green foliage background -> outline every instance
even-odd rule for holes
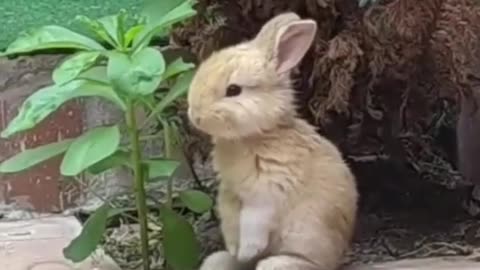
[[[0,23],[2,30],[0,37],[0,50],[2,50],[17,37],[19,32],[30,28],[44,25],[53,24],[70,27],[77,30],[76,24],[72,25],[73,20],[77,14],[84,14],[90,17],[95,18],[117,13],[122,8],[135,10],[140,7],[142,0],[0,0]]]

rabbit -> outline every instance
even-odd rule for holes
[[[338,267],[352,240],[354,227],[356,222],[358,194],[355,177],[336,146],[331,142],[317,133],[314,127],[297,115],[290,75],[291,70],[297,66],[311,46],[317,31],[316,21],[301,18],[295,13],[287,12],[276,16],[265,24],[255,38],[214,52],[199,65],[190,85],[187,98],[189,120],[195,128],[211,136],[213,144],[212,162],[219,179],[217,206],[222,236],[227,250],[214,252],[201,263],[200,270],[222,270],[245,269],[268,270],[333,270]]]

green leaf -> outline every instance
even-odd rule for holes
[[[185,2],[185,0],[171,0],[167,1],[151,0],[145,0],[141,15],[145,16],[147,24],[152,24],[156,21],[160,20],[170,12],[177,7]]]
[[[182,136],[177,125],[174,121],[169,121],[168,124],[165,124],[166,131],[168,132],[169,136],[169,147],[171,158],[178,160],[180,160],[184,159],[184,153],[182,147]]]
[[[121,215],[126,212],[135,212],[136,210],[136,208],[134,207],[124,207],[120,208],[114,208],[110,209],[110,210],[108,214],[108,219],[109,219],[118,215]]]
[[[123,92],[134,96],[150,94],[155,91],[161,81],[165,68],[165,62],[162,55],[158,50],[151,48],[145,48],[130,57],[126,54],[118,52],[113,52],[109,54],[109,60],[107,68],[107,73],[108,77],[115,88]]]
[[[116,28],[115,26],[116,34],[116,39],[118,43],[121,48],[126,48],[127,46],[125,43],[125,34],[127,26],[127,21],[128,17],[126,12],[123,8],[117,15],[116,20]]]
[[[147,24],[143,31],[137,35],[133,42],[133,46],[135,51],[148,45],[153,37],[158,34],[161,33],[165,35],[169,33],[165,30],[172,25],[195,15],[197,13],[193,8],[194,0],[185,0],[181,1],[177,0],[169,1],[162,1],[150,0],[144,11],[147,18]],[[156,8],[157,4],[159,8]]]
[[[186,94],[187,94],[189,88],[195,72],[194,70],[190,70],[186,72],[185,72],[178,76],[178,77],[175,83],[171,88],[167,96],[172,96],[169,98],[168,99],[173,101],[177,99],[177,98]]]
[[[87,169],[88,172],[92,174],[99,174],[105,171],[116,167],[123,166],[130,166],[129,157],[130,154],[127,152],[122,150],[118,150],[118,151],[94,164]]]
[[[172,210],[164,206],[162,206],[160,210],[160,216],[163,226],[162,232],[163,236],[163,244],[164,254],[168,265],[169,265],[176,270],[195,270],[198,265],[200,257],[200,245],[196,237],[192,227],[185,218],[179,215]]]
[[[94,66],[87,70],[86,70],[80,74],[79,74],[77,78],[80,79],[84,79],[88,81],[94,81],[100,84],[109,85],[110,85],[110,82],[107,76],[107,70],[106,66]]]
[[[163,75],[163,80],[166,80],[180,73],[190,70],[196,66],[192,63],[185,63],[181,57],[180,57],[168,65]]]
[[[164,152],[166,157],[171,158],[172,158],[173,154],[174,139],[173,136],[170,123],[162,118],[161,121],[163,129],[164,137],[163,135],[164,143]]]
[[[87,27],[90,31],[94,33],[96,37],[114,47],[117,45],[113,37],[109,35],[109,33],[103,24],[98,20],[89,18],[89,17],[82,15],[78,15],[75,19],[80,22]]]
[[[35,126],[53,112],[57,110],[60,106],[69,100],[79,97],[98,96],[105,98],[115,103],[121,108],[125,110],[126,106],[124,102],[118,96],[111,87],[94,81],[80,80],[74,80],[61,85],[52,85],[38,90],[26,99],[20,108],[16,117],[12,120],[4,131],[0,135],[1,137],[6,138],[11,136],[16,133],[30,129]]]
[[[152,159],[144,161],[144,163],[148,168],[148,174],[150,179],[162,177],[160,178],[167,178],[172,176],[180,164],[179,162],[174,160],[160,159]]]
[[[61,153],[65,152],[73,140],[74,139],[65,139],[65,140],[29,149],[25,150],[18,154],[4,161],[0,165],[0,173],[10,173],[22,171],[49,159],[61,154]]]
[[[124,33],[123,33],[126,22],[126,14],[125,10],[122,9],[118,14],[104,17],[100,19],[99,18],[99,22],[104,28],[108,34],[114,41],[115,43],[118,47],[123,48],[124,46]]]
[[[148,111],[152,110],[157,102],[157,100],[154,94],[150,94],[150,95],[143,96],[138,99],[142,102],[143,106],[147,112]]]
[[[100,52],[90,51],[85,52],[80,52],[70,57],[55,69],[52,76],[53,80],[56,84],[62,84],[74,80],[79,74],[93,66],[100,55]]]
[[[111,85],[102,83],[98,81],[90,80],[79,80],[84,82],[73,94],[72,98],[94,96],[101,97],[110,101],[116,105],[121,109],[125,111],[126,109],[126,104],[113,89]]]
[[[2,55],[7,55],[23,53],[47,49],[62,49],[66,48],[70,49],[91,50],[105,50],[105,48],[95,41],[87,37],[60,26],[52,25],[48,25],[36,29],[23,32],[14,42],[9,45],[7,49]]]
[[[87,258],[95,251],[101,240],[105,231],[108,217],[110,209],[111,209],[108,203],[105,203],[92,214],[88,219],[84,225],[80,234],[74,239],[70,243],[67,247],[63,249],[63,253],[65,257],[76,263],[83,261]]]
[[[75,18],[85,25],[98,37],[112,46],[116,48],[123,48],[124,44],[124,33],[123,33],[126,22],[127,16],[126,12],[123,8],[118,14],[106,16],[99,19],[92,19],[86,16],[80,15]]]
[[[124,38],[125,40],[125,45],[126,47],[130,45],[133,40],[138,36],[138,34],[142,32],[145,27],[145,25],[138,25],[131,27],[125,34]]]
[[[164,109],[171,105],[175,101],[180,97],[186,94],[194,75],[194,71],[190,70],[178,76],[174,84],[170,89],[166,96],[164,96],[151,113],[154,114],[162,113]]]
[[[99,127],[89,130],[73,142],[67,151],[63,159],[60,169],[62,175],[69,176],[73,176],[77,175],[87,168],[113,154],[117,150],[120,143],[120,132],[117,126],[112,126],[110,127]]]
[[[213,204],[213,201],[211,197],[205,193],[197,190],[183,190],[179,195],[179,196],[181,200],[185,205],[187,207],[191,210],[197,213],[203,213],[208,211],[212,208]]]

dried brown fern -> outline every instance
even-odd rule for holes
[[[295,77],[305,113],[324,133],[341,147],[346,156],[383,155],[414,168],[425,161],[421,155],[415,155],[412,160],[410,147],[432,147],[442,164],[449,164],[454,167],[454,159],[448,149],[437,143],[438,127],[454,128],[452,122],[444,122],[439,115],[456,111],[456,97],[458,93],[468,94],[472,89],[472,78],[480,78],[480,55],[477,49],[480,23],[479,8],[473,0],[379,0],[378,4],[364,9],[359,9],[355,0],[303,0],[299,1],[283,0],[200,0],[199,16],[190,24],[178,30],[175,42],[188,47],[202,59],[215,50],[251,37],[256,33],[264,22],[276,14],[286,10],[294,11],[302,16],[316,19],[319,26],[315,44],[300,68],[300,73]],[[224,19],[222,25],[216,25],[205,16],[205,9],[213,4],[219,7],[213,12]],[[405,134],[410,136],[407,144]]]

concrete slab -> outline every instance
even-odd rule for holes
[[[92,256],[80,264],[74,264],[63,257],[62,250],[75,237],[81,232],[82,226],[76,218],[71,216],[52,216],[18,221],[0,222],[0,270],[122,270],[115,262],[100,249]],[[480,257],[477,252],[474,256],[462,257],[443,257],[423,259],[409,259],[391,262],[349,267],[343,270],[454,270],[480,270]]]
[[[6,222],[0,222],[0,269],[11,270],[121,270],[112,259],[103,253],[100,249],[92,256],[80,264],[74,264],[63,257],[62,249],[69,244],[69,242],[81,232],[82,227],[78,220],[74,217],[54,216],[56,217],[44,217],[36,219]]]
[[[441,257],[437,257],[421,259],[407,259],[396,261],[383,263],[379,263],[367,265],[349,267],[343,270],[480,270],[480,262],[478,254],[470,256],[463,256]]]

